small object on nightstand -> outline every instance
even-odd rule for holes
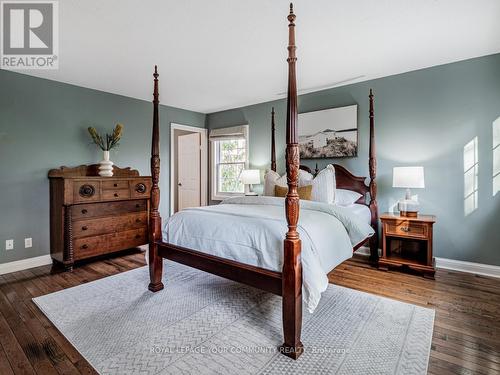
[[[260,184],[260,171],[258,170],[243,170],[239,176],[239,180],[245,185],[249,185],[248,193],[247,191],[244,195],[251,196],[255,196],[258,194],[254,192],[253,193],[253,189],[252,185],[255,184]]]
[[[425,276],[434,278],[435,270],[435,262],[433,256],[433,224],[437,221],[434,215],[419,215],[416,217],[402,217],[399,215],[391,213],[386,213],[380,216],[382,223],[382,256],[379,260],[379,268],[387,270],[389,266],[396,266],[400,267],[404,266],[417,271],[423,272]]]
[[[425,188],[424,177],[424,168],[421,166],[414,167],[393,167],[393,188],[406,188],[406,192],[405,199],[398,202],[398,209],[400,212],[400,216],[409,217],[417,217],[419,209],[419,204],[418,200],[412,199],[410,188]]]

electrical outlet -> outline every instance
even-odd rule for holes
[[[14,240],[12,239],[8,240],[6,240],[5,249],[8,250],[13,250],[14,248]]]
[[[25,243],[25,248],[31,248],[32,246],[32,238],[26,238],[24,239]]]

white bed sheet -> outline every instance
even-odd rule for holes
[[[186,209],[170,217],[166,223],[163,234],[166,242],[255,266],[280,272],[283,264],[283,239],[287,229],[284,217],[284,199],[272,197],[244,197],[229,199],[219,205]],[[328,286],[327,273],[339,264],[352,256],[353,247],[373,234],[372,228],[350,211],[342,207],[324,203],[301,201],[301,209],[298,229],[302,243],[303,289],[304,302],[311,313],[319,302],[322,293]]]
[[[358,217],[365,223],[369,225],[371,224],[371,214],[370,210],[367,205],[359,204],[354,204],[347,206],[342,206]]]

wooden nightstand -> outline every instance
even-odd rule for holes
[[[403,217],[398,214],[386,213],[380,216],[383,233],[382,240],[383,242],[382,255],[379,261],[379,268],[387,270],[389,266],[407,267],[424,273],[424,276],[434,278],[435,270],[435,262],[433,256],[433,225],[436,221],[435,216],[429,215],[418,215],[418,217]]]

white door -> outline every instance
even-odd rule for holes
[[[178,137],[178,147],[177,162],[178,178],[178,211],[188,207],[199,207],[201,204],[201,161],[200,138],[200,133],[191,133],[193,134],[182,135]]]

